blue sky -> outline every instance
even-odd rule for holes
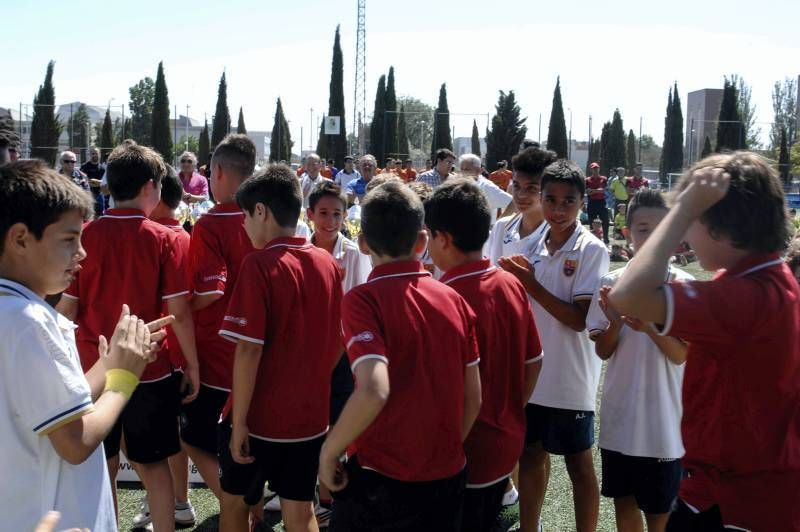
[[[540,112],[545,138],[555,77],[561,75],[564,105],[573,115],[573,138],[588,136],[588,116],[594,116],[594,134],[619,106],[627,128],[638,129],[640,115],[645,129],[660,143],[668,88],[677,79],[684,105],[687,91],[721,86],[724,74],[740,73],[751,86],[760,122],[772,120],[771,87],[776,80],[800,74],[800,3],[795,0],[748,2],[733,0],[650,2],[621,0],[557,2],[509,1],[481,1],[441,2],[414,0],[398,2],[367,0],[367,108],[371,112],[377,78],[395,65],[398,92],[435,104],[440,83],[447,82],[451,112],[491,114],[499,90],[514,90],[529,122],[529,137],[537,138]],[[310,115],[327,109],[332,39],[337,22],[341,24],[345,67],[345,89],[348,125],[352,122],[356,0],[173,2],[33,1],[4,6],[5,74],[0,85],[0,105],[16,107],[31,102],[50,58],[56,61],[55,81],[57,102],[82,101],[97,105],[128,103],[127,88],[145,76],[155,77],[158,60],[164,61],[171,103],[197,119],[213,113],[219,76],[226,68],[232,116],[243,106],[248,129],[271,129],[276,97],[282,98],[296,143],[302,126],[307,147]],[[472,118],[455,119],[456,136],[469,136]],[[485,128],[486,116],[477,117],[479,128]]]

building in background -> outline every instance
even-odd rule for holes
[[[686,129],[684,155],[687,167],[699,159],[707,136],[713,148],[716,144],[717,125],[723,94],[723,89],[707,88],[688,93],[685,122]]]

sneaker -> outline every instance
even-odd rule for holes
[[[265,511],[273,512],[277,512],[281,511],[280,500],[279,496],[275,496],[267,502],[264,507]]]
[[[332,510],[330,506],[317,503],[315,506],[314,510],[318,526],[320,529],[329,527],[329,525],[332,514]]]
[[[506,491],[503,497],[502,504],[505,507],[512,506],[518,502],[519,495],[518,491],[513,484],[511,490]]]
[[[143,497],[140,503],[140,508],[139,513],[134,516],[132,524],[134,528],[144,528],[151,523],[151,519],[150,515],[149,506],[146,497]]]
[[[196,519],[196,514],[191,502],[181,503],[176,502],[174,514],[175,518],[175,524],[183,526],[194,526]]]

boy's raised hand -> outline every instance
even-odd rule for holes
[[[696,217],[700,215],[722,199],[726,195],[730,185],[731,176],[723,169],[715,167],[703,167],[694,171],[691,176],[690,183],[686,189],[682,191],[678,198],[679,203],[688,205],[692,214]]]
[[[524,287],[529,288],[529,284],[535,279],[535,273],[533,265],[522,255],[518,254],[510,257],[502,257],[498,259],[498,266],[504,270],[514,275],[522,283]]]
[[[611,290],[612,286],[604,286],[599,289],[599,306],[610,322],[615,322],[622,319],[621,315],[614,309],[609,300],[608,295]]]
[[[103,335],[99,339],[99,353],[103,360],[106,370],[113,369],[126,369],[138,377],[140,377],[150,358],[155,356],[155,352],[150,352],[151,343],[148,325],[142,320],[131,314],[128,305],[123,305],[121,315],[110,342],[110,344]]]

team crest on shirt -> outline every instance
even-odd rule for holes
[[[224,315],[223,321],[227,321],[232,322],[241,327],[245,327],[248,323],[246,318],[240,317],[230,316],[226,315],[225,317]]]
[[[570,277],[574,274],[577,268],[578,264],[578,260],[565,259],[563,267],[563,272],[565,276]]]
[[[349,348],[353,344],[357,342],[370,342],[374,340],[374,336],[372,332],[368,331],[364,331],[352,337],[348,342],[345,348]]]

